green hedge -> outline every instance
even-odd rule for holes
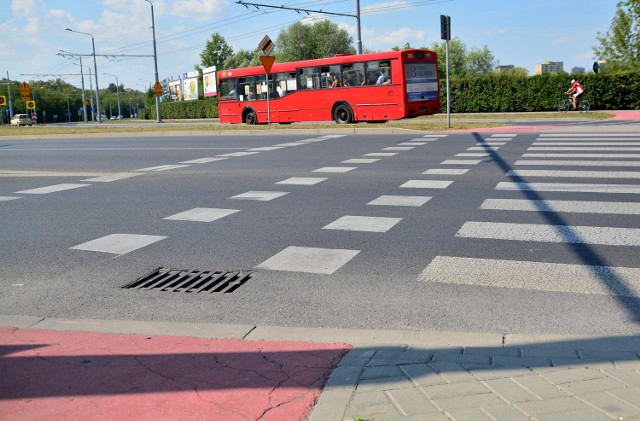
[[[536,75],[529,77],[498,73],[477,77],[452,77],[451,84],[452,113],[505,112],[532,112],[557,110],[557,103],[564,97],[563,93],[571,86],[570,81],[575,78],[586,88],[585,98],[589,100],[593,110],[613,110],[640,109],[640,72],[611,72],[570,75],[565,73]],[[185,119],[218,118],[218,102],[216,97],[198,100],[161,103],[162,119]],[[140,118],[156,119],[155,104],[153,103],[140,110]],[[441,80],[442,110],[446,110],[446,80]]]
[[[528,77],[505,74],[494,74],[478,77],[460,77],[451,79],[451,111],[457,113],[492,112],[528,112],[556,110],[557,103],[563,98],[563,94],[571,85],[570,81],[575,78],[586,88],[585,98],[590,101],[592,109],[602,110],[623,109],[640,109],[640,72],[609,72],[597,74],[592,73],[576,75],[563,74],[546,74]],[[441,80],[442,109],[446,111],[446,80]]]
[[[160,105],[162,119],[187,119],[210,118],[218,118],[218,103],[217,98],[209,98],[205,99],[176,102],[162,102]],[[156,119],[156,108],[155,103],[150,105],[148,104],[146,108],[149,119]]]

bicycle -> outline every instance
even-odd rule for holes
[[[563,112],[567,112],[573,110],[573,98],[571,94],[566,98],[561,100],[558,104],[558,111]],[[588,100],[580,98],[578,98],[578,111],[585,112],[590,110],[590,104]]]

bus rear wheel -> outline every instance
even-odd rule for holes
[[[257,124],[257,116],[254,110],[247,110],[244,114],[244,123],[247,125],[253,125]]]
[[[346,104],[338,104],[334,109],[333,113],[333,117],[334,121],[338,124],[347,124],[353,122],[353,112],[350,106]]]

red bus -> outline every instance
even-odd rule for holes
[[[339,124],[362,122],[378,122],[441,113],[439,81],[436,53],[428,50],[412,49],[406,50],[356,55],[339,55],[329,58],[273,64],[268,84],[265,72],[262,66],[219,71],[218,75],[219,81],[219,117],[221,123],[243,123],[248,124],[267,123],[269,111],[271,122],[284,124],[309,121],[334,121]]]

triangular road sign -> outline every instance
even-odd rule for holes
[[[272,66],[275,60],[275,56],[260,56],[260,59],[263,66],[267,74],[270,74]]]

